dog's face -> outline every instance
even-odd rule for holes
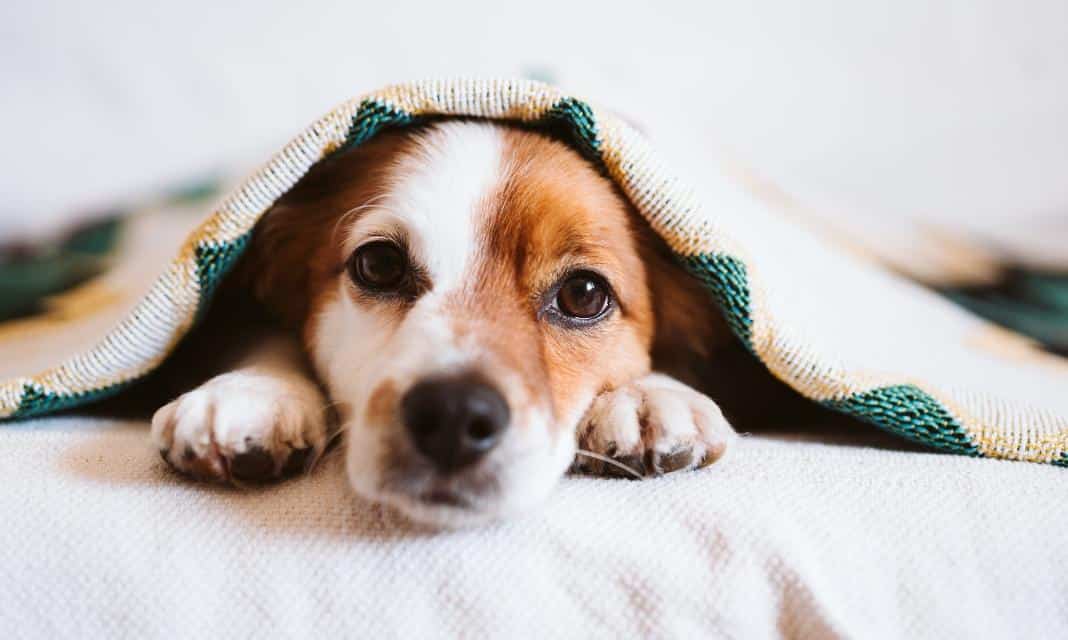
[[[416,130],[389,133],[323,163],[277,206],[267,227],[264,254],[274,267],[256,286],[292,298],[280,303],[302,331],[311,358],[337,409],[347,436],[346,464],[352,485],[363,495],[394,505],[415,519],[454,525],[516,512],[544,497],[575,455],[575,426],[596,394],[649,371],[654,318],[633,213],[612,184],[573,150],[540,134],[485,124],[453,122]],[[272,226],[284,240],[271,244]]]

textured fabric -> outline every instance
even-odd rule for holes
[[[117,638],[381,637],[702,638],[1058,638],[1068,626],[1068,517],[1062,468],[859,446],[841,433],[810,434],[806,440],[748,437],[734,454],[708,470],[647,481],[566,478],[541,509],[503,525],[435,535],[414,529],[349,495],[337,455],[306,477],[263,490],[222,489],[193,484],[171,475],[147,441],[147,425],[64,417],[39,420],[0,430],[0,624],[5,638],[84,637]],[[867,445],[898,447],[898,441],[866,429]]]
[[[0,417],[25,417],[76,406],[114,391],[155,369],[193,324],[219,281],[242,252],[258,219],[319,160],[340,148],[360,144],[384,127],[403,126],[429,116],[466,116],[524,122],[562,130],[587,157],[602,166],[651,225],[718,300],[734,332],[774,374],[810,398],[938,450],[972,455],[1068,464],[1068,360],[1038,350],[1017,335],[998,329],[918,286],[840,250],[766,203],[747,196],[723,175],[701,176],[703,198],[668,171],[659,157],[635,131],[608,112],[551,87],[530,81],[449,80],[397,85],[345,103],[310,126],[237,189],[180,246],[177,257],[117,325],[92,346],[40,371],[29,370],[0,384]]]

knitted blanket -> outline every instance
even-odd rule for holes
[[[642,136],[622,120],[587,101],[534,81],[448,80],[397,85],[348,101],[313,123],[232,192],[192,232],[174,224],[174,256],[144,289],[103,286],[92,278],[43,315],[0,326],[0,418],[18,419],[82,405],[118,392],[158,368],[203,313],[218,284],[241,255],[262,215],[319,160],[338,150],[363,143],[385,127],[401,127],[428,118],[473,116],[556,130],[615,181],[652,228],[664,238],[687,271],[706,285],[738,340],[776,376],[813,401],[944,452],[1068,465],[1068,360],[1043,350],[1022,336],[1000,328],[807,227],[779,208],[723,186],[722,175],[699,179],[695,190],[676,178]],[[63,345],[69,357],[59,362],[34,362],[34,344]],[[147,253],[133,269],[140,275],[157,267]]]

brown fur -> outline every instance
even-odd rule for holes
[[[386,177],[397,161],[413,144],[410,132],[386,131],[354,151],[340,152],[318,164],[290,191],[279,200],[257,228],[252,246],[236,278],[251,288],[258,300],[265,304],[286,326],[300,332],[306,345],[311,345],[311,320],[336,292],[334,282],[344,273],[347,256],[342,254],[342,241],[345,236],[345,222],[355,222],[359,214],[352,210],[371,201],[381,193]]]
[[[400,397],[397,387],[390,379],[379,384],[372,392],[366,410],[365,420],[366,424],[390,424]]]
[[[516,359],[536,355],[541,370],[535,379],[544,384],[558,415],[571,413],[575,398],[586,390],[619,385],[648,371],[654,321],[644,268],[638,253],[627,204],[611,184],[575,152],[559,142],[528,131],[513,130],[506,133],[501,187],[488,208],[483,241],[486,248],[482,275],[477,279],[484,290],[471,297],[493,305],[500,297],[508,297],[512,311],[503,317],[499,310],[492,312]],[[564,328],[538,318],[539,296],[572,268],[592,268],[604,275],[615,293],[617,307],[606,320],[586,329]],[[521,341],[512,329],[519,323],[523,326]],[[481,309],[479,314],[490,317],[491,309]]]

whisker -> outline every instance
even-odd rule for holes
[[[338,425],[336,429],[327,439],[318,455],[306,466],[304,473],[306,475],[311,474],[319,464],[331,451],[332,447],[348,428],[348,423]]]
[[[320,411],[327,411],[336,407],[343,405],[351,404],[345,401],[334,401],[325,404],[320,407]]]
[[[578,449],[576,453],[583,456],[599,460],[605,463],[609,464],[626,471],[638,479],[643,479],[643,475],[632,468],[612,458],[588,450]]]
[[[334,444],[335,441],[340,438],[343,434],[348,428],[348,424],[342,424],[344,425],[339,425],[337,429],[333,432],[327,440],[324,446],[324,451]]]
[[[382,200],[389,195],[384,193],[373,197],[363,204],[346,211],[336,222],[331,235],[331,242],[335,241],[339,227],[347,220],[351,217],[367,209],[375,206]]]

